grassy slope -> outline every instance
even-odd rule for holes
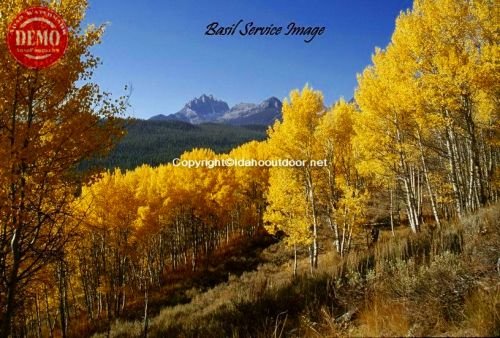
[[[410,235],[406,229],[400,229],[394,239],[387,231],[372,251],[359,251],[341,259],[330,252],[320,256],[320,268],[311,276],[308,271],[307,260],[304,252],[300,262],[301,276],[291,279],[291,255],[282,243],[275,244],[260,253],[260,260],[264,262],[255,270],[233,277],[205,292],[191,291],[192,299],[189,303],[165,308],[150,321],[150,335],[154,337],[274,337],[373,336],[415,336],[430,335],[463,336],[500,335],[500,285],[496,266],[500,247],[500,204],[468,217],[458,224],[445,226],[445,230],[425,231],[417,236]],[[139,337],[143,326],[140,321],[117,321],[112,327],[110,337]]]

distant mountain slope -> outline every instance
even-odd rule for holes
[[[234,125],[246,125],[250,124],[263,125],[272,125],[276,119],[281,119],[281,114],[282,104],[280,100],[274,97],[271,97],[258,105],[250,104],[240,104],[235,106],[217,121]]]
[[[143,164],[157,165],[171,162],[175,158],[179,156],[184,152],[196,148],[209,148],[217,152],[228,152],[233,148],[252,140],[263,140],[266,136],[266,127],[257,125],[247,126],[236,126],[212,123],[195,125],[186,122],[173,120],[132,120],[127,127],[127,134],[106,158],[84,162],[80,167],[84,168],[98,164],[107,168],[119,167],[123,169],[131,169]]]
[[[281,118],[281,112],[282,104],[280,100],[274,97],[268,99],[259,104],[245,103],[238,104],[230,109],[226,102],[216,99],[211,95],[207,95],[203,95],[188,102],[179,112],[169,115],[162,114],[151,117],[150,120],[157,121],[175,120],[187,122],[194,124],[209,123],[221,123],[235,125],[245,125],[250,124],[263,125],[267,126],[273,124],[275,120]]]

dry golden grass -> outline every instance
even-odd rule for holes
[[[500,331],[500,284],[499,280],[496,280],[496,286],[493,281],[491,285],[487,286],[483,285],[476,290],[466,299],[464,311],[466,319],[465,322],[465,326],[471,328],[478,336],[492,336],[497,335]]]
[[[354,336],[380,337],[383,336],[406,336],[411,327],[407,312],[407,310],[403,304],[393,301],[387,301],[387,299],[382,299],[378,297],[374,297],[361,312],[359,316],[359,322],[358,326],[354,331]]]
[[[231,276],[228,281],[205,292],[190,291],[191,302],[164,309],[150,321],[150,337],[312,337],[379,336],[492,336],[500,335],[500,289],[496,263],[499,253],[500,226],[498,221],[500,214],[500,205],[495,205],[467,218],[457,225],[444,225],[442,230],[425,230],[419,235],[410,235],[406,229],[399,229],[394,238],[388,233],[382,234],[380,241],[373,250],[355,251],[343,258],[330,251],[321,255],[319,268],[311,276],[306,250],[300,252],[298,279],[292,277],[292,252],[279,243],[262,252],[262,257],[267,263],[261,264],[256,271],[246,272],[239,277]],[[115,322],[110,332],[110,337],[139,337],[142,333],[142,322]]]

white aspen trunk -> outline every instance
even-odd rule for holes
[[[340,245],[339,232],[338,225],[335,219],[335,214],[336,210],[335,203],[336,203],[335,198],[335,180],[334,175],[328,167],[327,171],[328,175],[328,182],[330,191],[329,192],[329,205],[330,209],[328,217],[329,224],[334,234],[334,245],[337,253],[340,253]],[[332,162],[334,160],[329,160]]]
[[[35,295],[35,302],[36,318],[37,332],[37,336],[38,338],[42,337],[42,326],[40,313],[39,298],[39,296],[37,292]]]
[[[391,231],[393,238],[395,235],[394,228],[394,224],[393,207],[393,190],[391,187],[390,192],[390,217]]]
[[[462,209],[461,196],[458,181],[458,176],[455,163],[455,157],[449,134],[451,133],[449,131],[446,139],[446,143],[448,154],[450,168],[451,170],[452,186],[455,196],[455,202],[457,214],[460,219],[462,216]]]
[[[64,262],[58,262],[58,274],[59,308],[60,315],[61,335],[63,338],[67,337],[68,320],[67,305],[67,287],[66,272],[66,268]]]
[[[348,230],[349,228],[348,235],[347,252],[350,252],[352,239],[353,225],[348,225]],[[353,223],[354,225],[354,222]]]
[[[332,215],[329,215],[328,219],[329,225],[332,230],[334,234],[334,239],[333,243],[337,253],[340,253],[340,247],[339,234],[337,222],[334,220]]]
[[[480,146],[479,147],[478,136],[476,130],[476,126],[473,117],[473,102],[470,95],[466,94],[463,98],[464,104],[465,119],[470,138],[472,166],[473,179],[475,183],[476,192],[478,201],[477,208],[478,208],[486,204],[487,200],[487,196],[484,177],[482,169]]]
[[[438,212],[436,203],[436,199],[432,188],[428,172],[427,164],[425,158],[423,149],[423,145],[421,139],[420,131],[418,131],[418,135],[419,145],[421,156],[422,166],[423,170],[430,201],[433,214],[436,224],[438,228],[441,228],[441,224]]]
[[[347,211],[348,210],[344,209],[344,219],[342,233],[342,238],[340,248],[340,254],[342,258],[344,255],[345,250],[346,232],[346,228],[347,224],[346,223]]]
[[[416,199],[415,197],[416,203],[416,207],[417,217],[419,220],[420,222],[421,214],[421,204],[422,206],[421,199],[421,191],[420,176],[420,172],[419,170],[415,170],[416,181],[414,190],[416,193]]]
[[[407,206],[408,217],[411,229],[414,233],[418,232],[419,228],[419,221],[415,203],[415,193],[414,186],[415,188],[414,176],[412,167],[408,165],[405,154],[401,149],[398,152],[399,155],[400,165],[404,175],[403,180],[405,187]],[[396,138],[399,146],[403,145],[401,133],[398,127],[396,127]],[[394,118],[394,122],[395,126],[398,126],[397,116],[395,114]]]
[[[148,289],[146,285],[145,289],[144,300],[144,312],[143,331],[143,337],[146,338],[148,337],[148,319],[149,321],[148,314]]]
[[[293,277],[296,278],[297,276],[297,251],[296,244],[294,244],[294,255],[293,272]]]
[[[474,210],[474,181],[475,183],[474,176],[474,165],[471,152],[471,147],[466,143],[466,152],[468,160],[467,173],[467,179],[465,189],[465,205],[466,211],[470,211]]]
[[[411,183],[408,178],[403,178],[405,189],[406,194],[407,214],[410,226],[411,229],[413,233],[417,233],[418,231],[418,220],[411,191]]]
[[[310,272],[312,276],[313,273],[313,254],[312,245],[313,244],[309,245],[309,250],[310,266]]]
[[[312,257],[312,264],[314,268],[318,268],[318,252],[317,235],[317,231],[318,225],[317,218],[316,203],[314,193],[314,187],[309,169],[306,172],[307,187],[311,209],[313,221],[313,226]]]

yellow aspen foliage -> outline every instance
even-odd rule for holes
[[[305,166],[292,168],[279,173],[281,175],[289,174],[292,187],[302,187],[293,191],[303,194],[296,199],[304,198],[308,202],[308,216],[312,240],[310,249],[312,266],[317,267],[318,259],[318,248],[317,241],[319,222],[318,198],[316,189],[317,183],[317,169],[310,166],[311,161],[319,160],[317,151],[315,132],[321,117],[325,112],[322,93],[314,90],[306,85],[302,91],[295,90],[290,93],[290,101],[285,100],[282,110],[283,120],[276,122],[268,132],[269,138],[268,143],[271,153],[271,158],[298,160],[305,161]],[[270,203],[270,210],[275,210],[279,208]],[[276,189],[270,183],[270,195]],[[301,220],[298,225],[302,224]]]
[[[236,166],[232,171],[239,196],[237,198],[239,207],[237,213],[243,223],[251,227],[258,227],[262,225],[262,217],[266,204],[265,195],[269,186],[269,168],[260,166]],[[259,142],[255,141],[251,141],[240,146],[232,150],[229,154],[229,158],[236,160],[265,160],[269,159],[269,148],[266,141]]]
[[[498,46],[499,36],[494,17],[498,17],[498,7],[492,1],[419,0],[414,3],[413,9],[401,14],[396,23],[396,28],[389,46],[384,50],[377,50],[373,58],[373,66],[368,67],[359,78],[359,87],[356,93],[356,100],[362,112],[357,128],[357,141],[363,160],[358,166],[361,171],[369,171],[371,167],[377,177],[387,182],[402,182],[410,225],[416,232],[420,224],[422,209],[422,194],[420,186],[425,182],[426,196],[431,205],[435,220],[439,226],[440,209],[449,215],[450,201],[454,204],[455,214],[460,217],[465,211],[473,211],[498,194],[494,170],[490,170],[498,152],[498,134],[493,131],[498,128],[498,101],[496,97],[499,89]]]
[[[362,177],[356,168],[359,161],[359,154],[353,142],[356,135],[355,126],[359,114],[354,104],[348,103],[341,99],[321,117],[320,122],[315,131],[317,142],[318,151],[327,161],[327,165],[321,168],[321,173],[319,183],[320,196],[319,200],[326,216],[329,226],[333,231],[335,247],[338,253],[342,255],[348,251],[353,234],[362,230],[361,226],[365,221],[365,210],[368,200],[366,177]]]
[[[310,221],[308,209],[308,203],[303,186],[295,179],[289,179],[294,176],[292,170],[288,168],[272,168],[270,171],[270,177],[269,182],[271,188],[266,196],[268,204],[264,218],[266,230],[271,234],[275,234],[279,231],[283,231],[286,235],[286,242],[289,246],[300,245],[309,245],[312,240],[312,234],[309,228]]]
[[[100,43],[103,27],[81,27],[88,1],[78,0],[59,1],[27,0],[3,0],[0,12],[0,36],[5,37],[8,25],[21,11],[31,6],[47,6],[56,11],[64,18],[69,30],[69,46],[63,58],[50,68],[38,70],[27,69],[16,62],[8,51],[5,39],[0,39],[0,220],[3,228],[0,235],[0,250],[3,254],[0,266],[0,336],[9,336],[13,315],[18,307],[22,307],[23,299],[22,295],[40,270],[47,265],[61,261],[64,246],[73,234],[66,226],[71,218],[71,204],[77,194],[80,184],[89,182],[90,177],[74,170],[81,161],[97,153],[105,153],[122,133],[115,117],[125,109],[125,99],[113,100],[109,94],[102,93],[97,85],[90,83],[93,72],[100,60],[91,53],[91,47]]]

